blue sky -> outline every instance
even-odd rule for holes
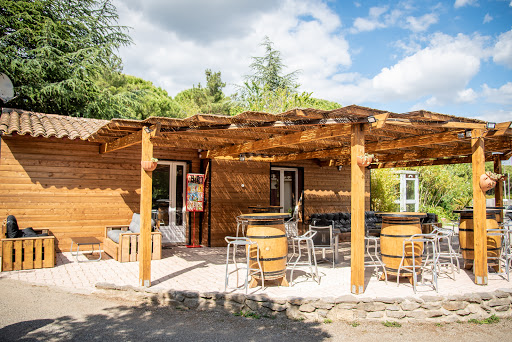
[[[205,81],[204,70],[220,71],[227,86],[223,91],[228,95],[234,92],[236,84],[242,84],[244,75],[250,74],[251,57],[265,54],[261,43],[265,36],[269,37],[290,71],[300,70],[299,82],[301,91],[313,92],[314,97],[335,101],[343,105],[355,104],[400,113],[418,109],[499,122],[512,120],[512,0],[391,1],[273,0],[190,0],[186,1],[164,0],[114,0],[120,16],[120,23],[131,27],[130,33],[135,44],[120,51],[124,64],[124,72],[146,79],[167,90],[170,96]]]

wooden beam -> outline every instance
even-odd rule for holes
[[[144,128],[142,129],[138,131],[108,143],[104,143],[100,145],[100,154],[111,152],[120,149],[128,147],[142,142],[142,132]],[[151,137],[154,137],[158,135],[160,131],[161,123],[154,124],[150,127],[151,133]]]
[[[473,199],[473,218],[474,240],[474,264],[473,268],[475,277],[475,283],[479,285],[485,285],[488,283],[487,258],[487,244],[486,221],[486,199],[484,191],[480,187],[479,183],[481,175],[485,173],[484,140],[482,136],[484,131],[480,129],[474,129],[472,132],[472,137],[476,137],[471,140],[472,144],[472,155]]]
[[[502,180],[498,181],[495,187],[495,206],[498,207],[502,207],[503,205],[503,199],[504,185]],[[502,170],[501,155],[496,154],[498,155],[493,155],[494,167],[494,173],[498,174],[502,174]],[[503,222],[503,211],[500,211],[499,216],[499,222]]]
[[[355,294],[362,294],[364,291],[364,264],[365,248],[364,244],[365,228],[365,167],[361,167],[357,165],[357,157],[365,154],[364,144],[365,138],[363,124],[352,125],[351,142],[351,292]]]
[[[344,124],[338,124],[315,128],[309,130],[293,133],[272,138],[253,141],[238,145],[226,147],[224,148],[207,152],[205,158],[215,158],[221,156],[232,156],[245,153],[261,151],[284,146],[299,144],[350,134],[350,124],[342,123]]]
[[[424,127],[429,128],[441,128],[464,129],[480,129],[484,130],[486,127],[486,123],[479,123],[457,122],[430,122],[420,123],[416,122],[406,119],[400,119],[390,118],[387,120],[387,124],[406,126],[410,126],[420,128]]]
[[[139,255],[139,285],[147,287],[151,286],[151,243],[151,220],[152,198],[152,171],[145,171],[141,166],[141,184],[140,207],[140,220]],[[153,145],[151,141],[151,136],[155,132],[146,127],[141,130],[142,136],[142,146],[141,161],[150,161],[153,157]]]

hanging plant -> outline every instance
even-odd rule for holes
[[[372,154],[365,153],[365,154],[361,156],[357,156],[357,164],[360,166],[365,167],[369,166],[372,162],[374,158],[374,155]]]
[[[488,171],[487,172],[481,175],[479,184],[480,184],[481,189],[485,192],[495,187],[497,182],[505,179],[507,175],[498,174]]]
[[[153,158],[149,161],[141,161],[141,165],[144,170],[147,171],[151,171],[155,170],[157,166],[158,160],[157,158]]]

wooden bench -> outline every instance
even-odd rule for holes
[[[2,267],[1,271],[24,270],[46,268],[51,268],[55,266],[56,253],[55,252],[55,237],[50,234],[49,230],[45,229],[38,230],[34,229],[38,234],[45,233],[50,236],[27,237],[15,238],[6,238],[6,219],[2,225],[1,245]]]
[[[103,244],[103,251],[111,256],[111,257],[120,262],[127,262],[138,261],[139,257],[138,253],[139,249],[139,241],[140,233],[133,233],[127,229],[130,227],[127,225],[121,225],[117,226],[107,226],[105,230],[105,236]],[[152,252],[151,257],[152,260],[157,260],[161,259],[161,243],[162,239],[161,232],[157,230],[151,233],[151,248]],[[120,230],[124,232],[119,234],[119,243],[117,243],[107,236],[107,235],[110,230]]]

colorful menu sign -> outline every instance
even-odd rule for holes
[[[204,211],[204,188],[205,174],[188,173],[187,176],[187,193],[186,210],[190,212],[200,212]]]

